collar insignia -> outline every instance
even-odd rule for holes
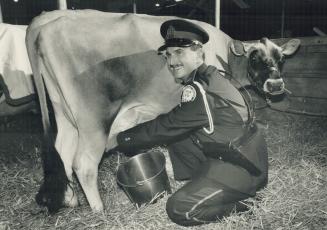
[[[183,103],[187,102],[191,102],[195,100],[196,96],[196,91],[194,87],[190,85],[185,85],[187,86],[184,86],[182,91],[181,102]]]

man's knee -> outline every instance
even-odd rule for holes
[[[166,211],[169,218],[175,223],[179,225],[185,226],[196,225],[196,224],[192,223],[195,221],[191,221],[187,218],[186,214],[189,209],[186,206],[187,204],[188,203],[182,200],[183,194],[181,193],[175,193],[167,200],[166,207]]]
[[[169,218],[174,222],[178,224],[179,224],[180,220],[183,220],[184,218],[183,213],[178,211],[179,206],[179,202],[178,199],[174,198],[176,197],[175,194],[168,198],[166,205],[166,211]]]

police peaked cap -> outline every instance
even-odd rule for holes
[[[199,26],[191,22],[185,20],[176,19],[167,21],[162,24],[160,29],[161,35],[165,40],[165,44],[158,49],[159,53],[169,47],[188,47],[193,44],[198,43],[205,44],[209,40],[209,36],[207,32]]]

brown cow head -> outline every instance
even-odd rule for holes
[[[235,40],[231,41],[230,48],[231,51],[228,58],[229,67],[232,74],[243,86],[250,85],[254,86],[261,94],[264,94],[270,97],[284,94],[286,90],[284,82],[281,75],[281,69],[285,56],[293,55],[300,45],[300,39],[292,39],[282,46],[278,46],[267,38],[263,38],[257,42],[251,43],[245,43]]]

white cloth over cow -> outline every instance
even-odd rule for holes
[[[0,83],[3,89],[4,93],[1,98],[0,103],[6,99],[8,103],[14,104],[18,104],[23,103],[24,98],[26,100],[29,96],[34,94],[34,86],[32,80],[32,72],[29,61],[26,49],[25,40],[26,30],[27,26],[19,25],[13,25],[2,23],[0,23]]]
[[[72,174],[74,170],[93,210],[102,210],[103,206],[99,193],[97,183],[97,168],[102,156],[103,152],[116,146],[115,137],[118,133],[137,124],[154,118],[161,113],[166,113],[180,102],[180,86],[175,83],[166,66],[164,57],[157,55],[157,48],[162,45],[164,41],[160,34],[160,24],[173,17],[157,17],[145,15],[121,14],[106,13],[91,11],[56,11],[44,14],[34,19],[27,32],[27,45],[36,85],[40,100],[44,126],[46,132],[49,122],[46,117],[45,98],[41,75],[42,73],[55,113],[58,130],[55,146],[63,162],[68,179],[72,181]],[[230,37],[209,24],[195,21],[199,24],[210,34],[210,40],[204,47],[206,59],[206,63],[222,68],[216,56],[217,54],[227,63],[228,47]],[[76,204],[76,198],[68,185],[65,195],[65,204],[72,206]]]

